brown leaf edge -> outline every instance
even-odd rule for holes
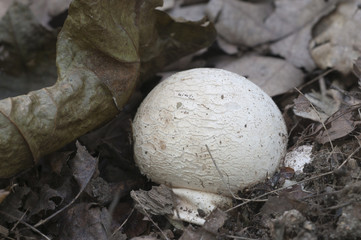
[[[0,178],[7,178],[34,165],[41,157],[58,149],[80,136],[112,119],[118,113],[129,97],[138,79],[142,67],[141,62],[149,68],[149,64],[153,59],[157,59],[156,67],[159,69],[173,60],[210,45],[213,41],[216,34],[212,24],[197,23],[192,25],[188,22],[176,24],[168,16],[166,24],[157,24],[158,20],[165,17],[154,8],[161,5],[162,0],[136,0],[132,1],[122,0],[115,1],[109,0],[74,0],[69,9],[69,15],[58,37],[57,46],[57,57],[58,79],[55,85],[12,98],[0,100]],[[171,40],[177,40],[178,33],[182,36],[187,36],[187,31],[198,32],[197,38],[185,43],[181,46]],[[161,54],[170,52],[176,54],[171,57],[162,58]],[[160,34],[171,33],[173,37]]]

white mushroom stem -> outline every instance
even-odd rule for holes
[[[203,192],[184,188],[173,188],[172,190],[175,195],[175,202],[176,204],[172,218],[175,220],[180,220],[200,225],[202,225],[206,222],[204,218],[210,214],[213,210],[217,208],[226,209],[232,207],[232,198],[225,196],[212,193]]]

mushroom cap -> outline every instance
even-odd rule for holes
[[[231,196],[230,190],[234,193],[242,189],[253,185],[272,175],[277,169],[281,160],[285,154],[287,142],[287,130],[281,113],[271,98],[257,86],[245,78],[234,73],[220,69],[198,68],[177,73],[164,80],[151,91],[141,104],[133,121],[134,153],[136,163],[142,173],[155,182],[178,188],[184,188]]]

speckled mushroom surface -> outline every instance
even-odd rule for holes
[[[135,160],[141,171],[156,183],[162,183],[174,188],[185,188],[226,195],[230,195],[229,190],[222,180],[206,147],[208,146],[215,162],[231,190],[235,193],[239,190],[257,183],[272,175],[276,170],[286,151],[287,139],[287,130],[281,113],[272,99],[257,86],[242,76],[224,70],[207,68],[201,68],[184,71],[175,74],[163,81],[154,88],[144,100],[138,110],[133,123],[134,146]]]

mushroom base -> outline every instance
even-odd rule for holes
[[[174,212],[172,218],[174,220],[180,220],[199,225],[203,225],[205,222],[207,217],[214,209],[218,208],[222,210],[232,207],[232,198],[212,193],[204,192],[182,188],[171,188],[174,194],[175,202]]]

